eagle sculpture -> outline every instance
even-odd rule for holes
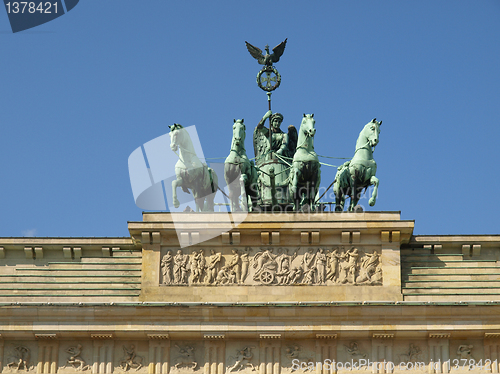
[[[286,45],[287,39],[286,39],[275,47],[273,49],[273,53],[269,55],[269,46],[267,45],[265,46],[266,54],[264,55],[261,49],[252,45],[245,41],[248,50],[251,55],[257,60],[259,64],[268,66],[272,66],[273,63],[278,62],[284,51]]]

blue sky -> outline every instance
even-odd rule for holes
[[[319,155],[351,158],[359,131],[374,117],[384,122],[375,154],[380,182],[378,203],[370,211],[401,211],[403,219],[415,220],[415,234],[500,234],[496,212],[500,211],[500,177],[498,159],[500,136],[499,114],[500,102],[500,0],[463,1],[244,1],[82,0],[71,12],[49,23],[12,35],[5,11],[0,11],[1,144],[0,151],[0,236],[128,236],[127,221],[142,221],[142,211],[134,205],[126,160],[132,151],[146,142],[168,132],[168,126],[175,122],[197,127],[205,157],[225,157],[229,153],[233,118],[244,118],[247,126],[246,150],[252,157],[251,131],[267,110],[267,98],[254,81],[260,67],[245,49],[245,40],[259,47],[274,46],[288,37],[287,49],[277,66],[283,82],[273,95],[272,108],[284,114],[283,129],[292,124],[298,126],[303,113],[315,113],[317,134],[314,147]],[[322,186],[330,185],[336,169],[322,166]],[[321,160],[338,166],[337,160]]]

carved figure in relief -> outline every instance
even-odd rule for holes
[[[130,347],[123,346],[124,356],[120,363],[121,368],[125,371],[127,371],[130,369],[136,369],[136,371],[140,369],[143,365],[142,364],[143,358],[140,356],[136,355],[135,349],[135,345],[130,345]]]
[[[291,285],[299,283],[303,275],[303,271],[302,267],[293,267],[288,276],[286,277],[285,284]]]
[[[473,346],[474,345],[460,345],[457,350],[457,356],[460,358],[458,359],[474,360],[471,353]]]
[[[70,365],[71,366],[75,369],[79,371],[88,370],[90,369],[90,365],[86,365],[86,363],[81,356],[81,353],[83,348],[81,344],[79,344],[75,347],[70,347],[66,349],[66,352],[71,355],[70,356],[67,361],[67,362],[66,366]]]
[[[236,283],[236,273],[228,268],[227,266],[223,266],[217,275],[216,282],[217,285],[223,285],[232,284]]]
[[[358,347],[358,345],[356,342],[352,342],[348,345],[350,346],[345,346],[347,353],[351,355],[352,356],[357,356],[361,357],[366,358],[366,353],[361,352]]]
[[[342,257],[338,252],[338,248],[334,248],[327,256],[328,256],[328,263],[329,267],[326,278],[335,282],[338,275],[338,270],[337,272],[339,261],[340,261]]]
[[[310,270],[305,271],[304,274],[304,278],[303,283],[306,284],[310,285],[314,284],[316,279],[315,280],[316,270],[317,270],[315,266],[312,267],[308,269]]]
[[[210,284],[214,283],[216,280],[218,272],[218,266],[222,259],[222,253],[217,253],[213,250],[211,250],[211,255],[209,259],[207,268],[206,272],[205,283]]]
[[[379,263],[379,265],[375,272],[371,277],[371,284],[374,285],[381,285],[382,283],[382,270]]]
[[[262,283],[266,285],[271,284],[274,280],[277,264],[275,260],[277,256],[272,253],[273,249],[265,249],[261,248],[261,251],[253,257],[253,266],[256,270],[253,279]]]
[[[314,267],[316,268],[317,272],[317,280],[316,280],[318,284],[324,284],[326,281],[326,273],[327,257],[322,248],[319,248],[316,254],[315,264]]]
[[[241,273],[239,261],[240,260],[240,256],[237,249],[233,249],[232,252],[233,255],[229,261],[226,265],[227,268],[231,271],[235,273],[236,279],[236,283],[240,283],[241,279]]]
[[[303,268],[304,272],[306,272],[310,270],[310,268],[314,266],[315,254],[314,256],[313,249],[311,248],[306,252],[304,253],[302,261]]]
[[[203,273],[206,266],[206,265],[203,248],[198,251],[194,250],[192,253],[191,262],[190,260],[191,268],[191,282],[194,283],[201,283],[203,278]]]
[[[194,357],[194,347],[189,346],[185,346],[184,348],[179,347],[176,343],[175,347],[179,350],[177,360],[178,362],[174,366],[175,369],[179,369],[182,367],[187,367],[195,371],[198,365]]]
[[[30,356],[31,354],[30,349],[24,346],[15,346],[13,350],[12,354],[10,358],[12,361],[7,364],[7,367],[11,369],[15,368],[16,371],[23,370],[29,371],[31,367],[30,366]]]
[[[379,264],[379,256],[376,250],[372,254],[366,253],[361,264],[359,271],[360,275],[357,277],[356,282],[357,283],[367,282],[372,283],[372,277],[375,273]]]
[[[172,284],[173,280],[173,259],[172,252],[169,250],[163,257],[161,261],[161,268],[163,276],[163,284]]]
[[[244,283],[248,274],[249,262],[249,253],[252,249],[250,247],[246,247],[244,251],[241,255],[241,276],[240,283]]]
[[[357,248],[353,247],[342,256],[346,261],[340,264],[341,266],[341,274],[342,278],[341,283],[350,283],[355,284],[356,280],[355,276],[357,269],[357,263],[359,255]]]
[[[294,259],[296,258],[298,249],[291,255],[288,254],[288,248],[284,248],[286,249],[282,249],[282,253],[276,258],[277,268],[276,275],[278,280],[278,284],[288,284],[289,276],[291,269],[291,265]]]
[[[187,267],[189,259],[189,256],[182,253],[182,250],[179,249],[174,257],[174,263],[173,267],[174,281],[175,284],[187,284],[187,274],[188,270]]]
[[[288,358],[293,359],[295,359],[299,357],[300,347],[297,345],[293,346],[290,346],[285,348],[285,354]]]
[[[407,363],[411,362],[415,362],[420,359],[420,354],[421,356],[422,352],[418,346],[416,346],[412,343],[410,345],[407,353],[399,355],[400,356],[400,360]]]
[[[243,370],[247,367],[250,367],[252,371],[256,370],[254,366],[251,362],[253,355],[254,354],[250,350],[256,348],[253,346],[247,346],[240,350],[237,350],[236,356],[235,360],[236,360],[235,364],[227,369],[228,374],[230,372],[236,371]]]

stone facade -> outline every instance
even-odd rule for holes
[[[130,238],[0,238],[0,372],[73,373],[110,373],[133,372],[157,374],[196,374],[257,373],[262,374],[358,372],[403,372],[409,369],[429,373],[456,372],[499,372],[500,348],[500,236],[413,236],[414,221],[402,221],[398,212],[367,212],[363,213],[325,213],[249,214],[244,221],[226,232],[228,214],[145,213],[143,222],[129,222]]]

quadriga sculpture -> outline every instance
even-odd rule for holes
[[[363,189],[371,185],[375,186],[369,201],[369,205],[374,206],[376,201],[379,179],[375,177],[377,165],[373,157],[373,152],[375,147],[379,141],[380,128],[382,121],[378,122],[375,117],[373,120],[364,126],[357,139],[355,153],[352,159],[339,167],[335,177],[333,190],[336,197],[336,211],[343,211],[346,197],[347,194],[351,199],[348,211],[353,211],[358,210],[357,205]]]
[[[172,183],[173,204],[177,209],[180,204],[177,195],[177,187],[181,187],[184,192],[189,193],[191,189],[196,206],[196,211],[214,211],[214,202],[215,194],[218,188],[218,179],[216,173],[205,164],[202,163],[197,156],[189,135],[185,128],[178,123],[168,127],[171,129],[169,134],[171,139],[170,147],[175,152],[179,151],[179,159],[175,166],[176,179]]]
[[[224,170],[224,177],[228,187],[231,207],[231,211],[239,211],[243,210],[248,211],[256,205],[259,196],[257,183],[258,177],[257,171],[253,163],[248,159],[244,145],[246,134],[246,128],[243,119],[234,120],[233,129],[233,134],[230,153],[225,161]],[[239,201],[240,196],[243,196],[241,208]]]
[[[316,195],[318,190],[321,178],[320,165],[318,157],[314,149],[314,136],[316,131],[315,126],[314,114],[304,114],[301,123],[298,136],[296,151],[293,158],[292,168],[290,172],[290,183],[289,190],[295,204],[295,209],[298,210],[306,205],[312,208],[315,202]]]

